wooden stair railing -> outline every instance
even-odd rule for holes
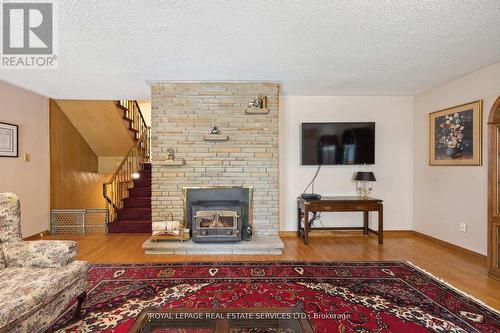
[[[123,200],[128,197],[128,191],[133,185],[134,174],[141,170],[142,165],[149,162],[149,147],[150,129],[146,128],[137,143],[129,151],[109,181],[103,184],[103,193],[106,203],[106,207],[109,212],[109,222],[115,221],[117,216],[117,211],[123,207]]]
[[[123,207],[123,200],[128,197],[128,191],[133,185],[134,176],[141,168],[144,163],[150,162],[150,149],[151,129],[146,124],[143,116],[138,105],[137,101],[132,101],[126,100],[116,102],[120,107],[125,110],[125,118],[130,120],[130,129],[136,133],[135,138],[135,143],[124,158],[109,181],[103,184],[103,194],[109,214],[108,222],[112,222],[116,220],[117,216],[117,211]]]
[[[129,130],[134,132],[134,139],[138,140],[146,128],[148,127],[145,121],[142,113],[139,106],[138,102],[135,100],[120,100],[116,102],[119,107],[124,110],[124,114],[123,118],[129,122]]]

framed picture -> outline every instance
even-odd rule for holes
[[[429,120],[430,124],[429,129],[429,165],[473,165],[477,166],[482,164],[482,100],[477,101],[434,112],[429,115]]]
[[[0,157],[18,157],[18,127],[17,125],[0,122]]]

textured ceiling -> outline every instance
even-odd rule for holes
[[[55,70],[0,70],[0,79],[51,97],[85,99],[149,98],[148,80],[208,80],[212,81],[235,80],[261,80],[280,81],[284,94],[337,95],[411,95],[500,60],[500,0],[473,1],[451,0],[429,1],[416,0],[316,1],[311,0],[291,1],[252,0],[248,1],[212,1],[65,0],[59,2],[59,68]]]

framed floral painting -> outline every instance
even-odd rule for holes
[[[434,112],[429,115],[430,126],[429,151],[429,165],[482,165],[482,100],[473,102]]]

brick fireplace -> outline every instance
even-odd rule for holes
[[[278,83],[260,82],[239,83],[221,82],[151,82],[152,94],[152,221],[163,221],[172,213],[174,217],[190,226],[192,212],[186,212],[183,201],[183,191],[187,188],[236,187],[253,189],[251,211],[247,212],[252,218],[251,228],[252,240],[246,243],[248,247],[256,246],[252,253],[268,253],[277,254],[277,247],[269,244],[277,244],[283,248],[279,235],[279,151],[278,147],[279,123],[279,87]],[[248,103],[256,96],[266,96],[266,109],[250,112]],[[219,136],[208,135],[214,125],[220,132]],[[240,250],[229,253],[242,253],[244,244],[233,245]],[[175,153],[175,162],[168,158],[172,149]],[[212,211],[225,211],[224,206]],[[209,242],[204,249],[214,245]],[[222,245],[212,247],[220,249]],[[157,253],[150,249],[149,253]],[[148,249],[145,242],[146,254]],[[258,247],[260,241],[263,245]]]

